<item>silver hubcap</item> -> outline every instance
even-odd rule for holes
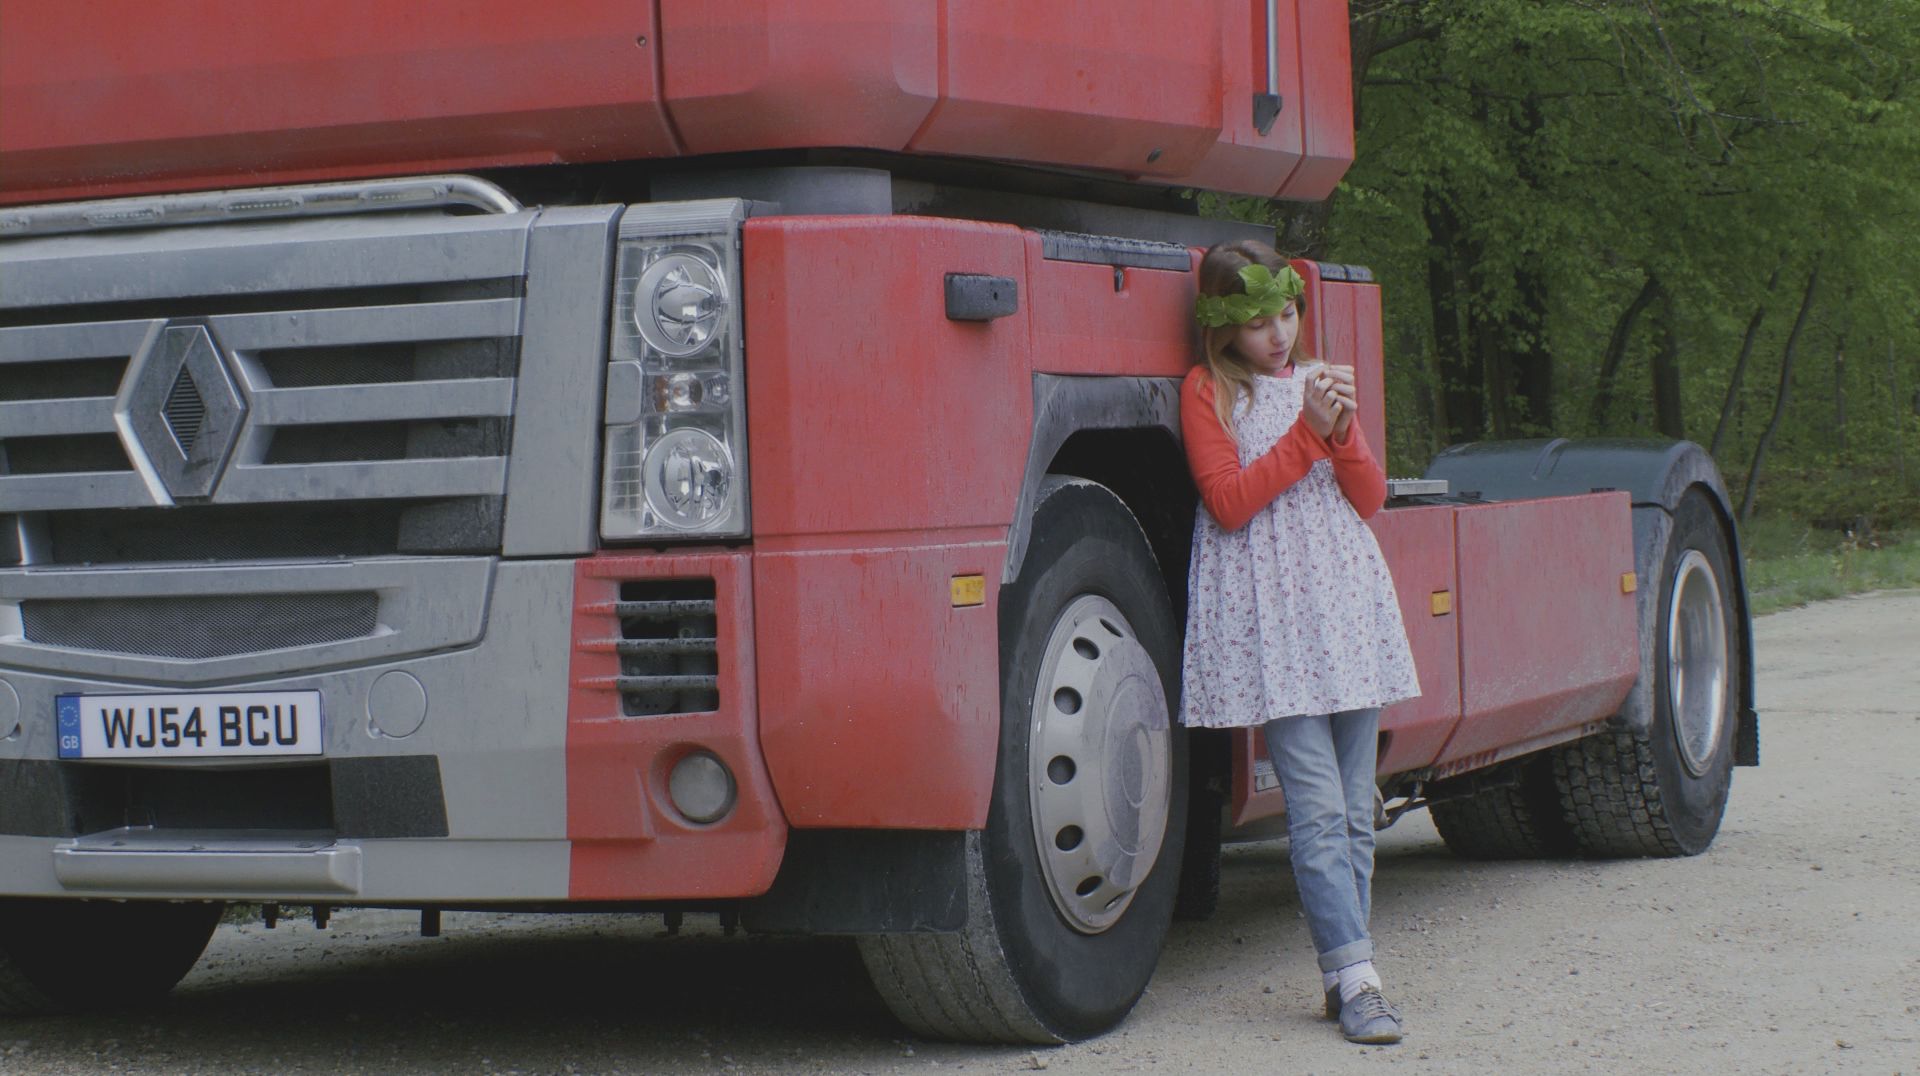
[[[1032,707],[1029,746],[1029,784],[1034,837],[1052,901],[1068,922],[1081,933],[1102,933],[1121,917],[1158,858],[1168,817],[1171,759],[1169,708],[1157,668],[1124,616],[1106,599],[1089,595],[1074,600],[1060,616],[1048,638]]]
[[[1727,687],[1727,639],[1720,586],[1709,560],[1698,550],[1688,550],[1675,570],[1669,614],[1667,663],[1669,702],[1679,754],[1688,771],[1696,777],[1704,774],[1712,760],[1722,731]]]

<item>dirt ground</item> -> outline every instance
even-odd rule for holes
[[[0,1073],[370,1072],[1068,1072],[1695,1072],[1920,1074],[1920,803],[1907,778],[1920,767],[1920,591],[1840,600],[1761,619],[1758,630],[1763,767],[1737,771],[1725,824],[1710,852],[1691,860],[1467,864],[1449,856],[1423,813],[1382,834],[1374,923],[1389,992],[1408,1016],[1409,1038],[1397,1047],[1355,1048],[1317,1016],[1318,982],[1281,842],[1229,849],[1220,915],[1207,923],[1178,925],[1149,992],[1121,1029],[1092,1042],[1043,1051],[916,1043],[891,1022],[848,943],[723,937],[711,918],[691,917],[680,937],[662,938],[660,918],[447,916],[443,938],[418,938],[411,915],[343,912],[324,933],[304,924],[222,927],[203,960],[162,1009],[140,1015],[0,1021]]]

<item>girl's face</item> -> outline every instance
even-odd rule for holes
[[[1278,315],[1267,318],[1255,318],[1238,327],[1229,347],[1245,361],[1259,371],[1270,374],[1277,373],[1288,364],[1300,330],[1300,320],[1296,303],[1289,302]]]

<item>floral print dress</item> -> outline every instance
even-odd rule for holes
[[[1189,608],[1183,663],[1182,722],[1209,728],[1259,726],[1270,719],[1383,706],[1421,693],[1391,578],[1374,536],[1338,487],[1331,461],[1323,459],[1238,531],[1224,531],[1203,506],[1196,516],[1189,580]],[[1238,401],[1235,416],[1241,466],[1255,462],[1287,432],[1301,412],[1304,377],[1259,376],[1252,398]]]

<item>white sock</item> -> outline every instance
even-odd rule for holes
[[[1366,960],[1340,968],[1336,973],[1343,1004],[1350,1002],[1367,986],[1372,986],[1377,990],[1381,988],[1382,983],[1371,961]]]
[[[1326,971],[1322,973],[1322,982],[1323,992],[1334,989],[1339,985],[1340,979],[1339,971]]]

